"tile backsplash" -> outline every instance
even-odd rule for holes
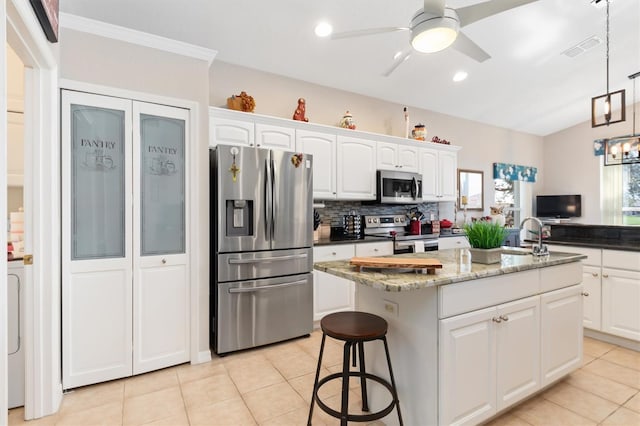
[[[343,216],[349,214],[353,211],[359,215],[388,215],[405,214],[413,207],[417,207],[428,219],[432,213],[437,220],[438,216],[438,203],[423,203],[415,205],[368,204],[363,204],[358,201],[323,201],[325,207],[314,209],[320,214],[321,224],[329,224],[332,226],[342,226]]]

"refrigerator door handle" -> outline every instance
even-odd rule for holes
[[[247,293],[267,290],[280,289],[285,287],[289,287],[308,283],[306,280],[299,280],[297,281],[291,282],[258,287],[236,288],[231,288],[227,291],[230,293]]]
[[[230,264],[247,264],[268,262],[277,261],[282,261],[296,259],[304,259],[309,256],[305,253],[301,254],[289,255],[282,256],[268,257],[248,259],[229,259],[228,262]]]
[[[264,197],[265,201],[264,205],[265,231],[265,240],[271,240],[270,230],[271,226],[270,221],[272,186],[270,168],[270,160],[267,158],[265,161],[265,174]]]
[[[275,162],[272,158],[271,163],[271,182],[273,194],[272,195],[272,220],[271,225],[272,238],[276,236],[275,230],[276,232],[276,220],[278,212],[278,203],[276,195],[276,190],[278,183],[276,179],[277,172]]]

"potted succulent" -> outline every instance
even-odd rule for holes
[[[464,229],[468,240],[471,246],[470,250],[471,254],[472,262],[486,264],[499,263],[501,260],[501,246],[508,234],[508,230],[499,224],[483,220],[465,224]]]

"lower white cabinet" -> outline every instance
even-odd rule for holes
[[[581,324],[582,312],[582,285],[573,286],[541,294],[541,349],[542,387],[548,385],[572,371],[580,367],[582,360],[582,350],[583,336]]]
[[[341,311],[354,310],[354,301],[355,283],[349,280],[325,273],[325,272],[314,270],[314,321],[318,321],[328,314]],[[339,244],[341,245],[322,246],[314,247],[314,262],[349,259],[355,255],[355,244]]]
[[[637,341],[640,341],[640,272],[603,267],[602,272],[602,331],[608,333]]]
[[[355,255],[359,257],[382,256],[393,255],[393,242],[389,241],[384,242],[370,243],[360,243],[355,245]]]
[[[589,256],[583,261],[583,289],[582,294],[584,303],[583,308],[583,326],[587,328],[636,341],[640,341],[640,281],[640,252],[604,249],[599,249],[561,245],[550,245],[550,250],[583,254]]]
[[[519,401],[540,388],[540,296],[533,296],[524,299],[440,320],[440,424],[476,424],[491,417],[497,412]]]
[[[583,323],[584,327],[597,330],[601,330],[601,268],[593,266],[584,266],[583,269]]]

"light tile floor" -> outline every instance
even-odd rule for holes
[[[222,358],[216,357],[209,363],[192,366],[187,364],[134,377],[81,388],[65,395],[61,409],[57,414],[24,423],[22,407],[9,411],[9,425],[171,425],[256,425],[272,426],[305,425],[322,333],[316,331],[311,336],[263,348],[232,354]],[[549,425],[607,425],[640,426],[640,353],[588,338],[584,339],[584,366],[551,388],[490,422],[490,426]],[[339,371],[341,367],[342,347],[340,343],[327,338],[322,374]],[[330,406],[339,410],[340,381],[333,381],[321,388],[321,398]],[[315,408],[313,425],[334,425],[340,422]],[[357,380],[353,380],[350,393],[352,411],[359,412],[360,399]],[[389,416],[397,416],[394,410]],[[375,422],[377,426],[385,423]]]

